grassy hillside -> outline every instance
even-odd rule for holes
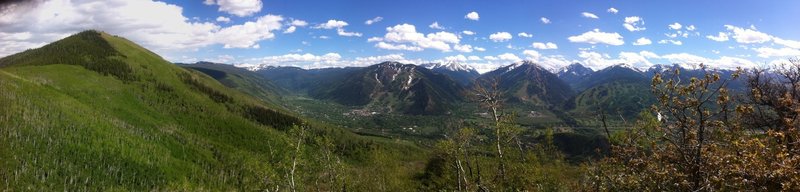
[[[173,190],[210,191],[286,189],[292,162],[300,162],[295,178],[298,190],[311,190],[311,182],[316,189],[361,189],[380,184],[389,189],[399,189],[411,185],[412,172],[419,166],[414,159],[425,153],[412,145],[377,139],[358,137],[346,132],[317,123],[304,121],[311,127],[304,132],[290,125],[303,124],[302,120],[272,109],[259,100],[224,86],[205,74],[184,69],[165,61],[153,53],[125,39],[94,31],[87,31],[43,47],[0,59],[0,133],[0,188],[7,190],[61,191],[90,190]],[[377,177],[377,170],[392,173]],[[362,167],[380,167],[380,169],[366,169]],[[333,173],[341,176],[331,179]]]

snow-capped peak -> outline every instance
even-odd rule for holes
[[[544,70],[551,71],[546,69],[540,65],[535,63],[535,62],[528,60],[523,60],[521,61],[515,62],[507,66],[506,72],[510,71],[518,67],[527,65],[531,66]]]
[[[473,67],[459,63],[458,61],[453,60],[449,60],[441,63],[434,63],[424,64],[420,66],[430,69],[442,69],[452,71],[464,71],[468,72],[472,71],[476,71]]]
[[[268,69],[277,67],[278,66],[274,66],[265,64],[239,64],[233,66],[241,68],[251,71],[258,71],[264,69]]]
[[[633,70],[637,72],[641,72],[643,71],[627,63],[620,63],[612,66],[613,67],[618,67],[627,68]]]
[[[589,74],[595,71],[593,71],[593,70],[584,66],[579,63],[573,63],[573,64],[563,67],[556,74],[560,76],[566,75],[581,76]]]

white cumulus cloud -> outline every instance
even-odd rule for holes
[[[717,36],[709,35],[706,36],[706,38],[716,41],[722,42],[727,41],[729,40],[728,35],[728,34],[723,32],[719,32]]]
[[[292,19],[292,21],[290,23],[291,27],[292,26],[304,27],[308,25],[309,24],[305,21],[304,20]]]
[[[471,12],[464,16],[464,18],[471,20],[478,21],[480,17],[478,13],[473,11],[474,12]]]
[[[227,23],[231,21],[230,18],[221,16],[220,16],[216,18],[216,21],[221,22]]]
[[[800,56],[800,50],[786,47],[777,49],[775,48],[766,47],[763,47],[759,48],[755,48],[753,49],[757,52],[759,57],[765,58],[774,57],[795,57]]]
[[[774,42],[777,44],[784,45],[784,46],[796,49],[800,49],[800,41],[788,40],[782,39],[777,37],[773,37]]]
[[[394,44],[383,42],[378,42],[375,46],[382,49],[393,50],[397,50],[416,51],[421,51],[424,49],[423,48],[415,46],[411,46],[403,44]]]
[[[632,44],[635,45],[647,45],[652,44],[652,41],[650,39],[643,37],[638,39]]]
[[[524,37],[528,38],[533,37],[533,36],[534,35],[523,32],[522,32],[518,33],[519,38],[520,37]]]
[[[496,57],[500,60],[511,61],[518,61],[523,60],[514,54],[510,53],[504,53],[499,55]]]
[[[526,60],[534,61],[538,61],[541,56],[542,56],[538,51],[532,50],[524,50],[522,54],[526,56]]]
[[[287,34],[292,33],[294,33],[296,30],[296,26],[292,26],[288,27],[286,30],[285,29],[283,33]]]
[[[355,36],[356,37],[361,37],[362,35],[362,33],[354,32],[348,32],[341,28],[340,28],[338,29],[337,30],[337,34],[341,36],[351,37]]]
[[[313,28],[329,29],[340,28],[350,25],[346,22],[337,20],[329,20],[325,23],[323,23],[316,26]]]
[[[446,28],[442,26],[437,22],[435,22],[433,23],[430,25],[429,24],[429,28],[441,30],[443,30]]]
[[[220,30],[216,35],[217,41],[224,45],[224,48],[259,48],[258,41],[274,38],[275,34],[271,32],[281,28],[281,22],[283,19],[281,16],[269,15],[261,16],[255,21],[249,21],[239,25],[234,25]]]
[[[356,32],[349,32],[344,29],[344,27],[350,25],[346,22],[338,20],[329,20],[325,23],[322,23],[315,26],[312,28],[323,29],[336,29],[337,33],[339,36],[352,37],[360,37],[364,34]]]
[[[581,13],[583,17],[595,19],[599,19],[599,17],[592,13],[587,12],[583,12]]]
[[[387,33],[382,38],[382,44],[375,45],[380,48],[394,50],[402,50],[419,51],[430,48],[446,52],[451,51],[451,45],[455,45],[459,44],[460,40],[458,36],[452,33],[442,31],[441,32],[425,34],[417,32],[415,26],[410,24],[400,24],[395,26],[386,28]]]
[[[611,13],[616,14],[619,12],[616,8],[612,7],[608,9],[607,12]]]
[[[246,17],[258,12],[262,9],[263,4],[262,4],[261,0],[217,0],[216,3],[219,7],[219,11],[224,12],[241,17]]]
[[[549,42],[545,43],[539,42],[534,42],[532,45],[533,48],[538,49],[558,49],[558,47],[555,43]]]
[[[467,44],[463,45],[458,44],[454,45],[454,49],[461,52],[465,52],[468,53],[473,51],[473,47],[470,45],[465,45]]]
[[[601,43],[618,46],[624,44],[623,38],[620,34],[616,33],[610,33],[602,32],[598,29],[594,29],[593,31],[589,31],[584,33],[580,35],[568,37],[568,40],[571,42],[583,43],[596,44]]]
[[[646,29],[644,26],[643,28],[644,22],[640,17],[636,16],[631,16],[633,17],[627,17],[625,18],[623,26],[628,30],[632,32],[637,31],[641,31]]]
[[[679,23],[675,22],[675,23],[668,25],[670,29],[676,30],[680,30],[682,27],[683,26]]]
[[[547,24],[551,23],[551,22],[548,18],[544,17],[541,17],[540,19],[542,23]]]
[[[239,64],[236,66],[242,67],[255,66],[259,65],[278,66],[293,66],[307,68],[317,68],[320,66],[328,67],[336,64],[341,63],[342,57],[337,53],[328,53],[321,55],[316,55],[308,53],[302,54],[297,54],[294,53],[282,55],[270,56],[246,59],[248,60],[244,64]]]
[[[489,36],[489,39],[495,42],[502,42],[507,41],[513,38],[511,34],[507,32],[496,32],[498,33],[494,33]]]
[[[666,40],[661,40],[657,43],[662,44],[668,44],[670,43],[676,45],[681,45],[683,44],[682,41],[676,40],[668,40],[664,39]]]
[[[731,25],[725,25],[726,29],[733,32],[733,37],[737,42],[742,43],[763,43],[767,42],[771,40],[771,36],[765,33],[756,30],[754,26],[752,26],[749,28],[742,28]]]
[[[383,17],[378,16],[374,18],[366,21],[364,23],[367,25],[371,25],[375,23],[379,22],[383,20]]]

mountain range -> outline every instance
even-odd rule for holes
[[[496,80],[499,89],[505,96],[505,102],[522,108],[566,112],[570,112],[577,116],[585,116],[600,110],[623,117],[633,117],[640,111],[645,109],[654,102],[649,91],[650,80],[656,72],[663,72],[667,70],[681,70],[682,78],[700,77],[704,72],[697,69],[687,69],[677,65],[655,65],[646,70],[638,69],[626,64],[613,65],[597,71],[584,66],[579,63],[575,63],[555,71],[550,71],[532,61],[520,61],[480,74],[469,66],[453,61],[441,63],[431,63],[416,65],[393,62],[385,62],[365,67],[306,69],[295,67],[283,67],[267,66],[249,69],[293,94],[306,95],[315,99],[330,101],[347,106],[352,106],[383,113],[394,113],[414,115],[442,115],[454,110],[453,106],[469,101],[467,94],[476,83],[486,86]],[[725,76],[734,73],[729,70],[716,70]],[[732,82],[732,88],[743,87],[742,82]]]

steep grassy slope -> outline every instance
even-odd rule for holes
[[[401,160],[412,162],[407,154],[423,154],[412,146],[380,144],[387,142],[361,138],[311,122],[312,128],[298,149],[295,143],[297,135],[283,132],[293,124],[300,124],[301,120],[271,109],[256,99],[226,87],[204,74],[184,69],[165,61],[155,54],[124,39],[93,31],[87,31],[43,47],[0,59],[0,142],[0,188],[7,190],[59,191],[156,190],[177,190],[200,191],[258,190],[285,188],[291,159],[299,159],[303,166],[296,172],[299,188],[320,178],[316,175],[326,163],[319,154],[335,153],[332,158],[340,159],[358,166],[342,164],[342,179],[348,181],[347,188],[365,187],[380,181],[360,177],[374,177],[359,166],[372,166],[387,169],[415,166],[397,163]],[[409,172],[396,171],[390,177],[411,177]],[[320,182],[316,186],[340,188],[333,184],[324,184],[328,180]],[[388,188],[399,188],[407,183],[394,183]],[[377,151],[385,151],[382,156],[367,155]]]

